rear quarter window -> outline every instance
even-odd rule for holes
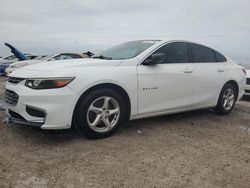
[[[216,58],[217,62],[226,62],[227,61],[226,57],[221,54],[220,53],[215,51]]]
[[[211,62],[217,62],[216,57],[215,51],[211,49],[201,45],[190,43],[189,46],[190,46],[191,58],[191,62],[198,62],[196,63],[200,62],[202,63]]]

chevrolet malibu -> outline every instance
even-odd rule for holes
[[[6,85],[7,122],[36,126],[42,129],[66,129],[74,127],[81,133],[90,138],[103,138],[111,135],[121,126],[124,121],[193,110],[200,109],[211,109],[220,114],[228,114],[233,108],[235,103],[243,94],[246,81],[245,70],[231,60],[215,50],[200,44],[181,40],[139,40],[125,43],[106,50],[90,59],[58,61],[28,66],[11,73]]]

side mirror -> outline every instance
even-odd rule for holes
[[[143,65],[155,65],[163,63],[166,57],[164,53],[156,53],[158,54],[153,54],[143,62]]]

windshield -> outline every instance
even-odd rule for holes
[[[93,56],[93,58],[110,59],[129,59],[135,57],[156,43],[160,41],[158,40],[143,40],[139,41],[135,41],[129,42],[113,47]]]

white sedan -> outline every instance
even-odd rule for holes
[[[233,108],[236,101],[243,95],[246,79],[245,70],[240,66],[213,49],[193,42],[178,40],[140,40],[125,43],[106,50],[90,59],[69,60],[44,63],[25,67],[12,73],[6,85],[6,97],[8,122],[37,126],[43,129],[67,129],[73,126],[81,133],[90,138],[101,138],[106,137],[114,133],[124,121],[200,109],[213,108],[218,114],[228,114]]]

